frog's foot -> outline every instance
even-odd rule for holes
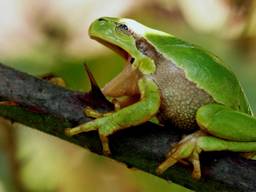
[[[107,117],[101,117],[103,118],[96,119],[92,121],[85,123],[73,128],[69,128],[65,129],[65,134],[68,136],[73,136],[83,132],[89,132],[94,130],[98,130],[99,136],[102,144],[103,152],[104,155],[109,156],[111,153],[109,146],[108,137],[111,133],[112,134],[116,126],[115,125],[111,123],[110,119]]]
[[[151,119],[158,112],[160,104],[160,94],[157,86],[152,79],[143,78],[138,81],[141,94],[141,99],[137,102],[132,105],[126,107],[114,112],[102,115],[103,114],[99,114],[92,109],[87,108],[85,112],[92,116],[96,117],[100,117],[93,120],[84,124],[78,126],[74,128],[65,129],[66,135],[71,136],[84,132],[88,132],[90,131],[97,130],[98,131],[103,148],[103,154],[108,155],[110,154],[110,150],[108,140],[108,136],[119,130],[127,128],[133,126],[138,125]],[[142,110],[139,112],[138,114],[138,110]]]
[[[201,149],[198,145],[197,142],[199,138],[205,135],[202,131],[198,131],[194,133],[187,136],[178,143],[172,149],[167,155],[167,156],[166,160],[159,165],[156,171],[159,175],[165,172],[168,168],[172,166],[178,162],[184,162],[185,159],[189,160],[192,164],[194,169],[193,170],[192,177],[196,179],[200,179],[201,175],[201,170],[200,166],[199,155],[202,150]]]

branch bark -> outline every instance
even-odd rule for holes
[[[80,123],[92,120],[92,119],[83,115],[83,107],[90,106],[100,111],[109,111],[113,110],[113,106],[102,97],[94,92],[85,93],[73,91],[51,84],[46,81],[15,70],[4,65],[0,64],[0,96],[1,100],[15,101],[20,105],[16,106],[0,106],[0,115],[13,121],[19,122],[44,132],[89,149],[94,153],[101,154],[101,147],[97,132],[84,133],[73,137],[66,137],[64,133],[64,128],[74,126]],[[166,180],[169,180],[193,190],[200,192],[228,191],[256,191],[256,161],[244,159],[237,154],[226,152],[212,152],[210,153],[202,153],[200,157],[202,169],[202,179],[198,181],[191,179],[191,166],[178,164],[172,167],[160,177]],[[111,158],[124,163],[129,167],[135,167],[144,171],[155,175],[155,170],[157,166],[165,157],[165,155],[171,146],[181,139],[182,133],[174,127],[169,126],[161,127],[150,122],[118,132],[110,137],[110,145],[112,152]]]

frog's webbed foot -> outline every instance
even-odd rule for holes
[[[199,138],[205,135],[202,131],[198,131],[194,133],[187,136],[174,146],[171,151],[167,154],[166,160],[160,164],[156,170],[157,174],[161,174],[167,170],[168,168],[172,166],[178,162],[184,162],[184,158],[185,159],[191,162],[193,166],[193,170],[192,177],[196,179],[200,179],[201,175],[201,171],[200,164],[199,155],[201,151],[200,147],[198,146],[197,142]]]
[[[83,132],[89,132],[94,130],[98,130],[99,136],[102,144],[103,152],[104,155],[109,156],[111,153],[109,146],[108,137],[111,133],[112,135],[113,130],[116,126],[115,125],[111,123],[110,119],[107,117],[101,117],[103,118],[96,119],[92,121],[85,123],[73,128],[69,128],[65,129],[65,134],[68,136],[73,136]]]

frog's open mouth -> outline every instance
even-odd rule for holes
[[[133,68],[131,64],[136,60],[125,50],[116,45],[104,40],[97,37],[90,36],[92,37],[91,38],[108,47],[124,58],[127,62],[124,64],[126,64],[124,68],[116,77],[106,84],[102,90],[105,96],[116,97],[114,98],[125,96],[132,97],[139,94],[139,91],[137,83],[141,75],[139,71],[134,69]]]
[[[132,64],[134,61],[134,59],[127,51],[116,45],[107,41],[97,37],[91,36],[91,38],[95,40],[109,48],[124,58],[124,59]]]

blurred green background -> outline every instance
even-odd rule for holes
[[[256,53],[256,1],[250,0],[166,0],[66,0],[0,0],[0,61],[21,70],[34,75],[41,75],[49,73],[53,73],[64,78],[69,88],[76,90],[89,91],[89,85],[82,66],[83,61],[88,64],[100,86],[102,86],[117,74],[122,68],[124,61],[116,54],[94,41],[89,39],[87,33],[89,24],[95,19],[102,16],[130,17],[144,24],[157,29],[171,33],[183,39],[201,46],[217,55],[226,63],[231,66],[241,82],[254,111],[256,111]],[[12,129],[8,123],[4,122],[0,124],[0,191],[17,191],[100,192],[143,192],[166,191],[185,192],[189,190],[134,169],[130,170],[123,165],[112,160],[95,155],[79,147],[16,123]]]

